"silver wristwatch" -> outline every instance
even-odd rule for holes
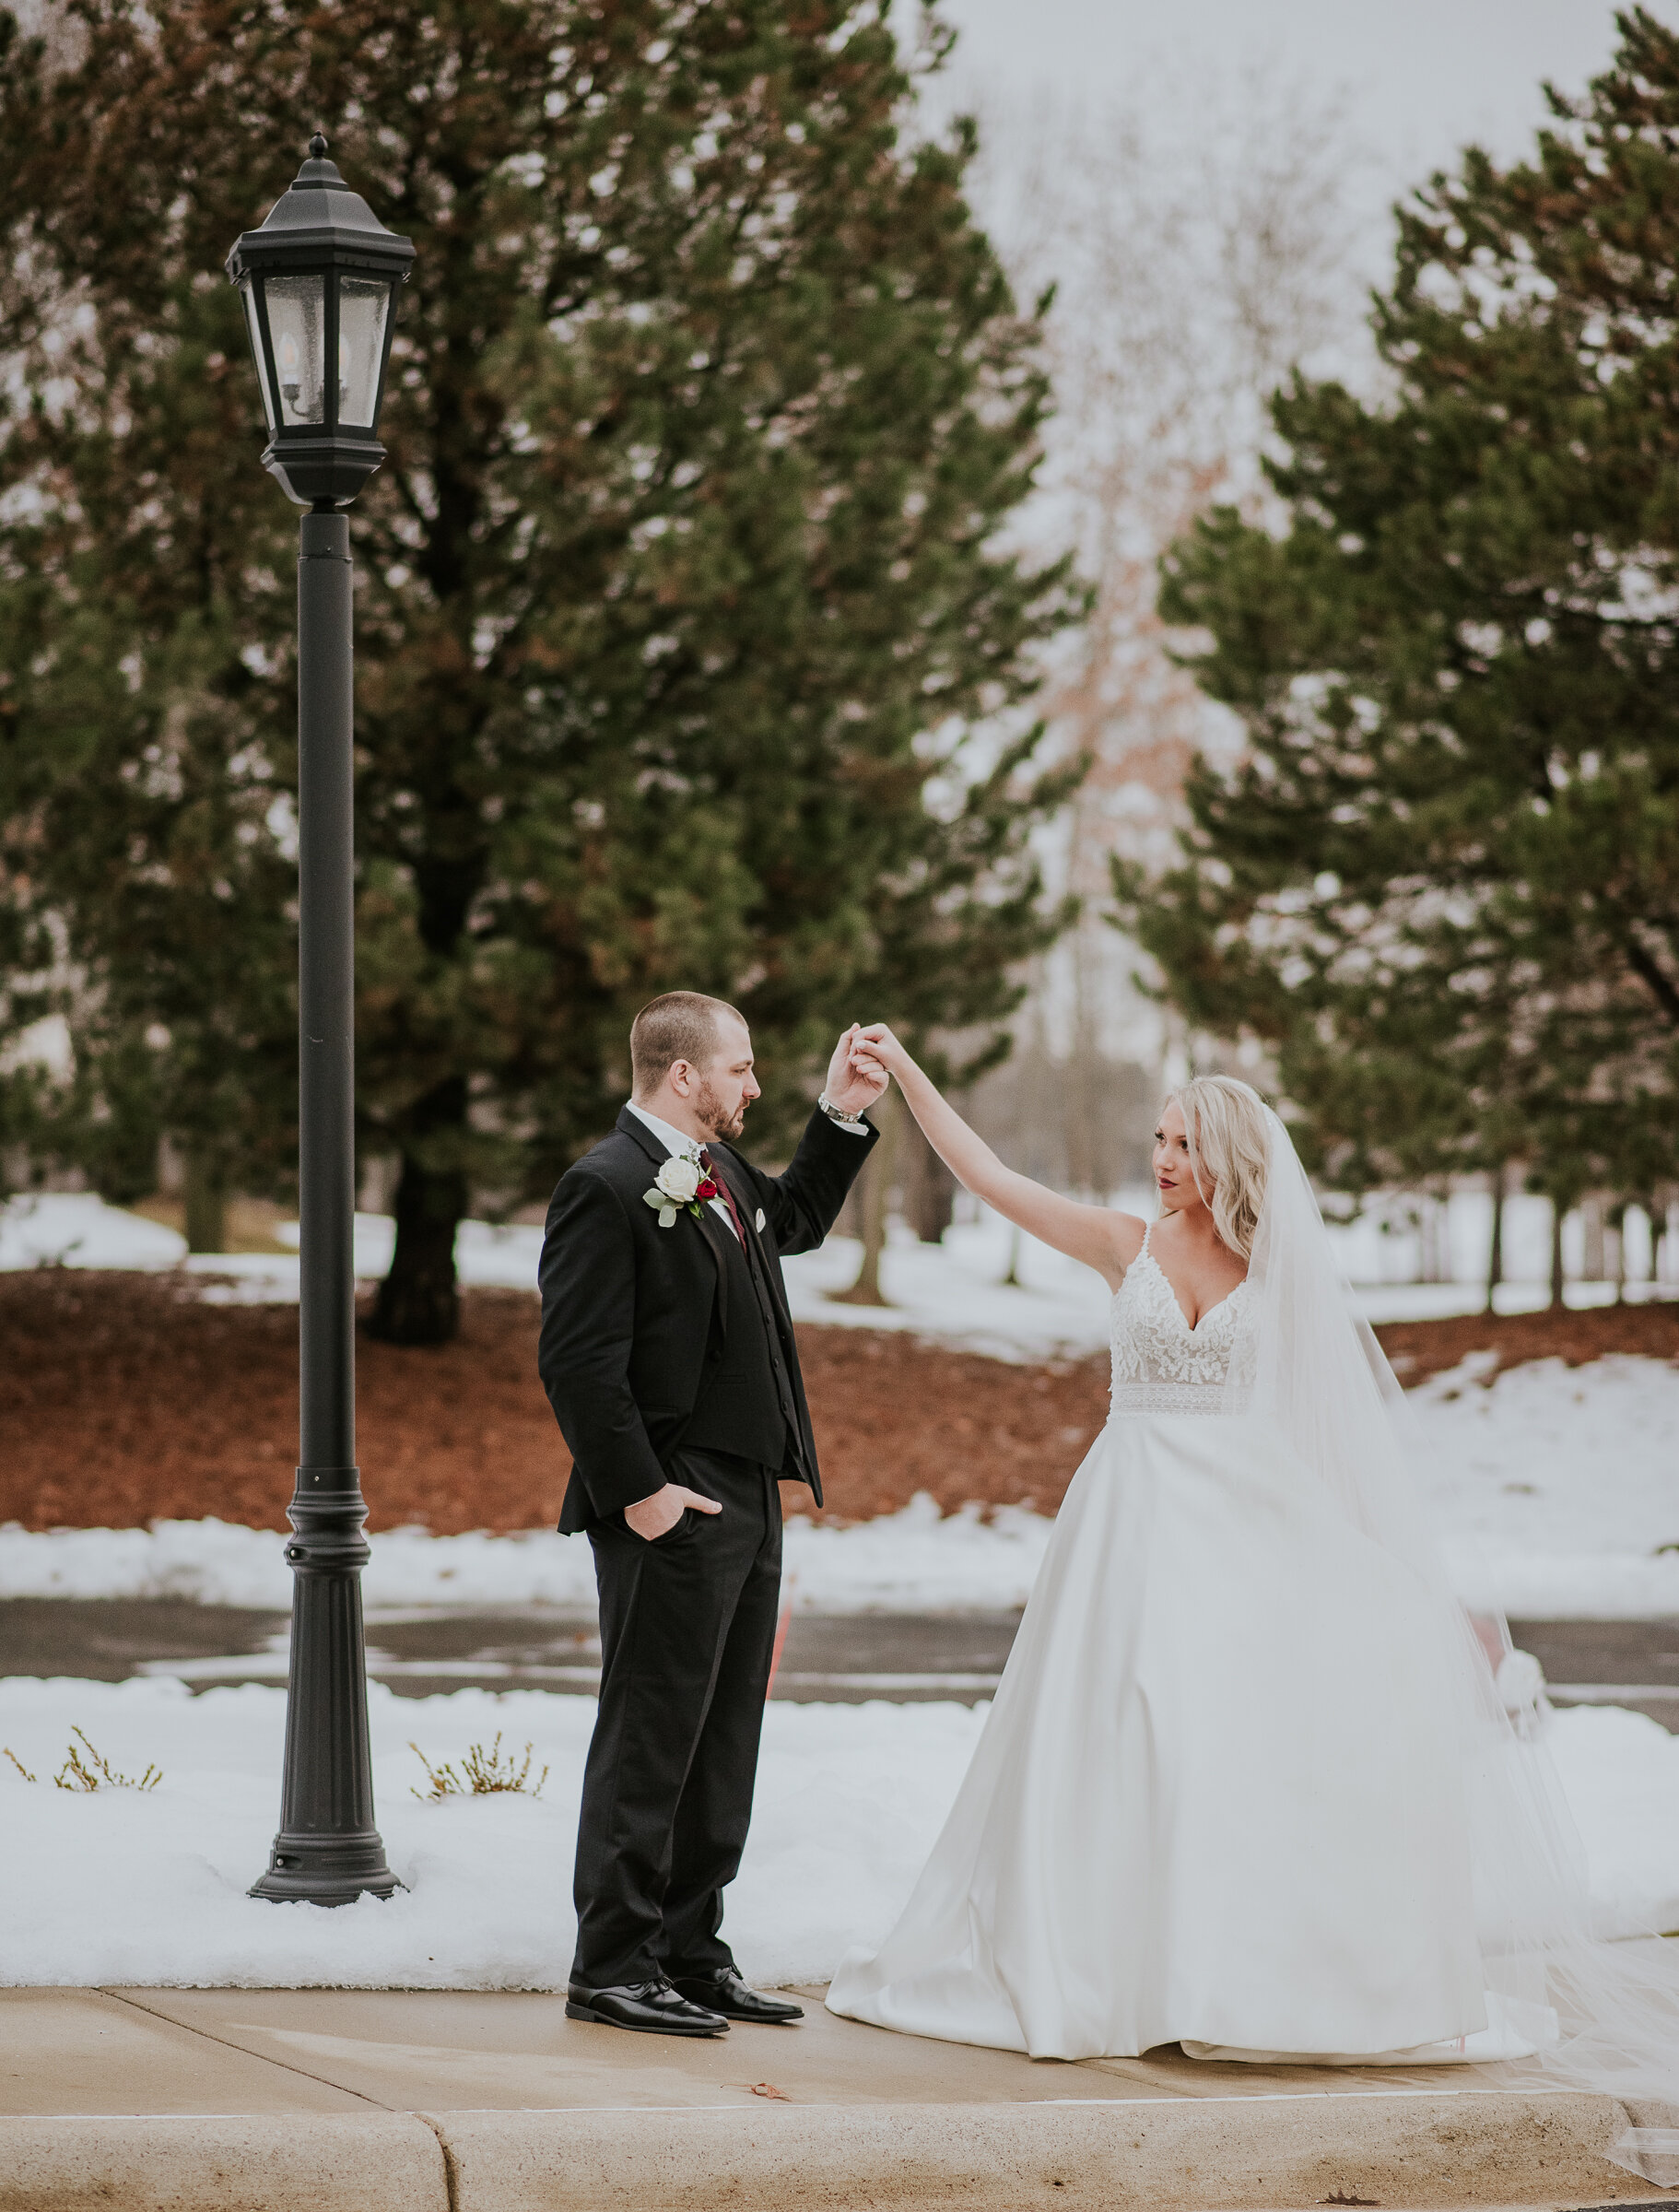
[[[816,1102],[819,1110],[831,1120],[842,1125],[853,1128],[860,1128],[863,1126],[862,1114],[850,1112],[837,1106],[824,1090]]]

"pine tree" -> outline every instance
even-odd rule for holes
[[[742,1004],[770,1077],[764,1133],[787,1126],[799,1080],[839,1024],[880,1009],[916,1028],[992,1023],[1014,1001],[1006,970],[1048,931],[1027,836],[1065,786],[1033,771],[1030,647],[1077,608],[1065,573],[996,550],[997,531],[1029,488],[1047,389],[1023,318],[961,194],[972,138],[906,143],[914,81],[881,7],[825,0],[460,0],[421,12],[374,0],[319,11],[289,0],[76,0],[80,54],[57,74],[14,35],[0,76],[13,316],[35,404],[5,449],[9,482],[47,488],[25,523],[0,529],[0,580],[40,630],[12,723],[32,828],[63,860],[35,888],[75,920],[112,1060],[154,1053],[153,1117],[172,1128],[190,1107],[233,1174],[284,1156],[290,1109],[287,802],[292,784],[289,512],[256,468],[255,390],[221,260],[322,125],[346,174],[419,251],[393,346],[385,467],[358,504],[358,1080],[363,1145],[399,1157],[396,1254],[372,1326],[398,1341],[440,1341],[454,1327],[453,1232],[467,1208],[541,1195],[623,1095],[628,1013],[658,988],[707,987]],[[976,773],[974,727],[1013,730]],[[55,416],[55,374],[76,396]]]
[[[1287,525],[1274,532],[1222,511],[1175,548],[1163,583],[1162,610],[1204,635],[1190,660],[1202,685],[1241,716],[1249,743],[1234,771],[1197,773],[1185,863],[1157,886],[1126,878],[1121,898],[1177,1004],[1207,1030],[1264,1038],[1316,1159],[1349,1188],[1519,1163],[1561,1209],[1593,1186],[1640,1197],[1673,1173],[1679,1157],[1679,37],[1641,10],[1623,16],[1616,64],[1577,104],[1551,94],[1555,117],[1532,162],[1503,171],[1475,150],[1401,212],[1396,271],[1373,321],[1391,395],[1365,404],[1337,383],[1297,379],[1273,404],[1286,454],[1270,472]]]

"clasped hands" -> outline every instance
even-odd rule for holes
[[[883,1025],[852,1024],[841,1036],[830,1059],[824,1088],[828,1101],[844,1112],[859,1114],[876,1102],[888,1086],[888,1071],[869,1048],[875,1038],[891,1035]]]
[[[872,1102],[884,1092],[892,1075],[901,1076],[905,1067],[910,1064],[909,1054],[887,1024],[876,1023],[869,1025],[854,1025],[842,1040],[840,1049],[846,1052],[854,1080],[873,1086]]]

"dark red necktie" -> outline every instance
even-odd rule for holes
[[[701,1147],[699,1154],[699,1162],[703,1171],[716,1187],[717,1194],[724,1203],[744,1252],[747,1250],[745,1228],[733,1194],[725,1180],[713,1165],[708,1148]]]

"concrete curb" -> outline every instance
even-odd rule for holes
[[[1016,2212],[1051,2205],[1060,2212],[1161,2212],[1168,2206],[1209,2212],[1260,2212],[1361,2200],[1392,2207],[1605,2204],[1659,2194],[1603,2157],[1627,2123],[1625,2110],[1606,2096],[1487,2094],[1172,2100],[1162,2103],[847,2108],[768,2107],[763,2112],[459,2112],[435,2116],[454,2169],[453,2212],[745,2212],[760,2206],[788,2212]]]
[[[436,2132],[413,2113],[371,2112],[347,2115],[227,2116],[160,2115],[14,2117],[0,2118],[0,2212],[452,2212],[445,2160]]]
[[[1603,2157],[1627,2120],[1613,2099],[1580,2094],[1378,2094],[1029,2105],[467,2112],[246,2118],[174,2116],[0,2119],[0,2212],[1295,2212],[1337,2200],[1394,2208],[1648,2204],[1661,2195]]]

